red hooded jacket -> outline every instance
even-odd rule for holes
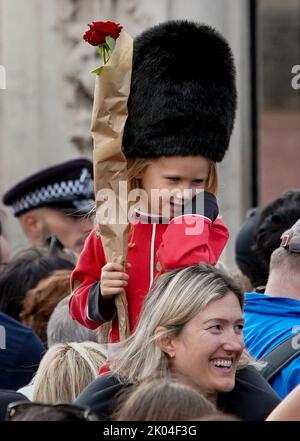
[[[227,242],[229,234],[227,228],[219,217],[213,222],[207,217],[199,215],[185,215],[174,219],[169,224],[149,223],[149,219],[140,218],[133,228],[133,233],[129,240],[134,246],[129,247],[127,260],[132,266],[127,271],[129,278],[126,291],[128,306],[130,329],[133,330],[137,322],[145,297],[149,290],[155,277],[168,270],[194,265],[201,262],[216,264]],[[105,308],[101,300],[100,283],[101,269],[107,263],[105,257],[98,226],[92,230],[86,241],[85,245],[71,278],[73,294],[70,301],[70,311],[72,318],[89,328],[94,329],[105,322],[112,320],[112,328],[110,336],[110,343],[119,341],[118,323],[113,299],[105,302]]]

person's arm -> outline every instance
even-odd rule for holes
[[[184,215],[173,219],[163,235],[162,242],[158,251],[158,259],[162,268],[162,272],[203,262],[212,264],[216,264],[227,242],[229,235],[228,229],[218,216],[218,208],[215,196],[211,193],[207,192],[199,193],[199,197],[204,197],[204,201],[200,205],[200,212],[195,203],[195,198],[187,208]]]
[[[105,322],[113,319],[115,315],[116,311],[113,299],[105,299],[101,293],[100,280],[101,270],[106,262],[101,240],[98,233],[99,229],[97,226],[92,231],[87,239],[83,250],[80,255],[75,269],[72,274],[71,279],[72,296],[69,303],[70,313],[73,319],[85,326],[91,329],[95,329]]]
[[[300,384],[295,389],[288,394],[281,402],[270,414],[266,419],[266,421],[300,421]]]

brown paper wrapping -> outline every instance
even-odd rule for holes
[[[94,183],[96,199],[96,219],[100,226],[101,238],[107,261],[124,264],[127,256],[129,223],[119,223],[121,212],[114,223],[102,223],[100,209],[104,201],[97,200],[97,194],[99,190],[108,189],[113,190],[116,196],[117,214],[121,207],[127,206],[127,199],[122,203],[121,198],[125,196],[119,193],[119,180],[127,181],[127,166],[126,159],[122,151],[122,142],[123,132],[127,116],[127,102],[130,92],[132,64],[133,41],[129,35],[122,31],[109,61],[102,70],[100,75],[96,75],[91,130],[94,142],[93,160],[94,164]],[[130,334],[127,299],[125,293],[115,297],[118,319],[120,340],[127,338]],[[123,213],[122,219],[127,219],[127,213]]]

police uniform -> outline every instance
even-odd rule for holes
[[[94,204],[93,181],[93,169],[92,162],[85,158],[78,158],[43,169],[19,182],[5,193],[2,200],[5,205],[12,207],[14,216],[21,219],[23,229],[31,246],[50,245],[50,249],[67,247],[76,252],[80,252],[82,248],[86,234],[91,230],[92,224],[87,215],[93,210]],[[42,208],[52,209],[47,211],[46,216],[41,215],[34,225],[35,231],[28,227],[24,214]]]
[[[2,200],[4,205],[12,206],[13,210],[14,216],[18,217],[30,210],[36,209],[42,207],[47,207],[59,210],[72,215],[89,213],[92,208],[94,203],[93,190],[93,173],[92,162],[84,158],[79,158],[58,164],[48,168],[43,169],[19,182],[6,192],[3,196]]]

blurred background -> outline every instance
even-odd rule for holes
[[[250,208],[268,202],[288,189],[300,187],[300,89],[292,88],[293,67],[300,64],[300,0],[67,0],[0,0],[0,64],[6,69],[6,89],[0,89],[0,194],[19,180],[40,169],[77,156],[92,157],[92,142],[89,130],[93,96],[94,76],[89,72],[97,66],[97,53],[81,39],[89,21],[108,20],[120,22],[128,33],[134,36],[153,24],[172,19],[190,19],[212,25],[227,38],[234,52],[237,67],[239,99],[238,113],[230,149],[220,167],[220,203],[223,216],[231,231],[231,239],[223,257],[228,265],[233,264],[234,238]],[[10,212],[0,205],[3,212],[4,231],[15,252],[21,249],[25,241],[19,225]]]

